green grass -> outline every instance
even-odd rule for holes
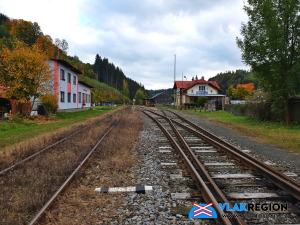
[[[231,130],[239,134],[240,135],[248,137],[256,141],[267,143],[272,145],[281,147],[291,151],[300,152],[300,126],[298,125],[289,124],[273,122],[265,121],[260,121],[253,118],[240,116],[236,116],[226,111],[202,112],[191,110],[178,110],[183,112],[196,115],[215,124]]]
[[[82,122],[90,118],[107,113],[117,108],[115,107],[106,107],[98,108],[97,106],[96,110],[91,109],[86,111],[76,112],[58,112],[56,116],[57,121],[52,123],[42,124],[37,124],[24,122],[18,123],[14,122],[10,123],[6,121],[0,121],[0,148],[22,142],[34,137],[64,128],[74,124]]]

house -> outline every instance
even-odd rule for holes
[[[65,110],[63,111],[74,109],[87,108],[91,107],[91,89],[93,87],[82,81],[78,81],[78,75],[83,73],[64,60],[60,59],[56,59],[52,58],[49,62],[50,66],[53,71],[54,78],[53,83],[53,92],[58,98],[58,110],[60,111]]]
[[[78,75],[83,73],[64,60],[60,59],[56,59],[52,58],[48,62],[53,72],[53,79],[52,86],[53,94],[57,95],[58,101],[58,111],[74,111],[79,110],[85,108],[87,109],[91,107],[91,88],[94,88],[87,83],[78,80]],[[5,87],[0,86],[0,113],[9,112],[15,114],[20,111],[25,114],[31,112],[31,107],[34,111],[38,109],[39,100],[36,100],[33,108],[31,102],[27,104],[18,105],[14,103],[14,100],[9,99],[1,98],[1,93],[5,92]]]
[[[200,96],[204,96],[208,97],[209,100],[221,100],[225,99],[225,95],[220,94],[222,91],[219,86],[215,81],[206,81],[203,76],[200,81],[196,75],[195,79],[193,78],[192,77],[192,81],[175,81],[174,84],[173,88],[175,92],[176,97],[175,106],[177,107],[181,107],[186,103],[194,103],[196,102],[198,97]]]
[[[174,98],[170,95],[164,92],[160,92],[162,93],[157,94],[151,98],[150,99],[150,106],[171,106],[174,100]]]

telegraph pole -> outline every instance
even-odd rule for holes
[[[175,86],[176,74],[176,54],[174,54],[174,84]],[[176,89],[174,89],[174,107],[175,109],[176,100],[177,96]]]

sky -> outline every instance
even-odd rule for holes
[[[174,72],[176,80],[190,80],[197,75],[199,79],[203,76],[207,80],[221,72],[232,71],[239,69],[250,70],[242,62],[241,53],[236,44],[236,37],[241,37],[240,33],[241,23],[247,21],[247,15],[243,10],[244,0],[25,0],[0,0],[0,12],[14,19],[22,19],[33,22],[37,22],[40,26],[43,33],[51,36],[53,40],[57,38],[67,40],[69,47],[67,53],[71,56],[77,56],[85,63],[94,63],[96,54],[106,58],[117,67],[121,68],[126,76],[144,85],[146,89],[163,89],[172,88],[174,83]]]

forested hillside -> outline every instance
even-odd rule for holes
[[[238,84],[242,84],[253,83],[256,90],[258,86],[258,80],[252,77],[250,72],[245,70],[237,70],[234,72],[235,71],[230,71],[223,73],[222,72],[217,74],[216,76],[209,79],[209,81],[216,81],[220,87],[223,92],[224,95],[230,86],[236,87]]]
[[[147,90],[148,94],[148,95],[150,98],[162,92],[164,92],[170,95],[173,95],[174,91],[174,89],[170,88],[168,89],[164,89],[154,90],[150,89],[152,90]]]
[[[16,40],[21,41],[30,48],[35,45],[46,54],[48,58],[57,58],[64,59],[78,69],[84,74],[82,76],[90,79],[85,79],[87,83],[92,84],[93,83],[98,94],[92,94],[92,96],[101,96],[100,100],[108,100],[118,102],[125,99],[127,103],[129,99],[133,99],[137,91],[140,90],[146,94],[145,89],[143,85],[125,76],[121,68],[117,67],[106,58],[102,58],[97,53],[94,64],[85,63],[80,60],[78,56],[67,56],[68,44],[66,40],[61,40],[57,38],[53,41],[52,37],[43,33],[37,22],[34,23],[20,19],[12,19],[5,15],[0,13],[0,50],[6,47],[7,48],[13,49],[16,42]],[[94,81],[98,81],[107,85],[99,85]],[[103,88],[108,86],[113,88]],[[99,94],[102,90],[104,94]],[[92,99],[93,102],[97,99]],[[117,89],[114,92],[113,89]]]

